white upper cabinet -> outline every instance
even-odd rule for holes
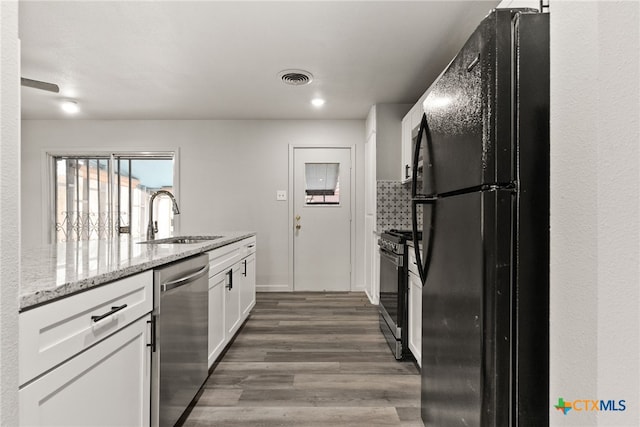
[[[405,183],[411,181],[412,173],[412,162],[411,155],[412,157],[411,120],[412,113],[411,111],[402,119],[401,150],[402,156],[401,169],[401,182]]]
[[[428,94],[428,89],[413,106],[409,112],[404,117],[402,121],[402,134],[401,138],[402,144],[401,179],[402,184],[412,181],[413,167],[413,153],[415,145],[415,137],[417,137],[422,118],[424,112],[423,103]]]
[[[411,109],[411,126],[412,130],[416,130],[419,128],[422,118],[424,112],[423,103],[427,96],[428,92],[427,90]]]
[[[409,110],[411,104],[377,104],[375,110],[376,166],[376,180],[383,180],[396,181],[401,178],[397,170],[397,165],[400,160],[402,153],[401,139],[402,133],[402,120]]]

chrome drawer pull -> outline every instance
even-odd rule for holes
[[[91,320],[95,322],[97,322],[127,307],[127,304],[122,304],[124,305],[113,307],[111,307],[111,311],[108,312],[102,315],[96,316],[91,316]]]

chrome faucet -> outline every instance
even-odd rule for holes
[[[167,195],[172,201],[173,206],[172,207],[174,214],[179,214],[180,212],[176,201],[174,195],[170,192],[166,190],[159,190],[151,195],[149,203],[149,217],[147,231],[147,240],[153,240],[158,230],[157,225],[157,221],[153,221],[153,203],[156,197],[163,195]]]

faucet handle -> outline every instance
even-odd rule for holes
[[[157,233],[158,231],[158,225],[157,221],[154,221],[154,223],[153,227],[154,233]]]

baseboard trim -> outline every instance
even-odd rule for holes
[[[256,285],[256,291],[259,292],[288,292],[293,291],[289,285],[285,284],[280,284],[282,285]]]
[[[285,284],[279,284],[273,285],[256,285],[256,292],[293,292],[294,290],[289,285]],[[366,294],[370,301],[373,301],[371,296],[367,291],[365,287],[357,287],[350,290],[346,290],[345,292],[362,292]]]
[[[376,305],[378,305],[378,301],[373,298],[370,294],[368,290],[365,287],[364,292],[370,300],[371,304]]]

